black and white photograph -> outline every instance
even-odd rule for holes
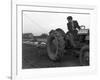
[[[90,42],[90,26],[91,28],[90,22],[91,17],[89,13],[68,12],[64,12],[48,11],[37,11],[23,10],[22,15],[22,25],[23,23],[22,30],[22,69],[27,69],[44,68],[48,68],[67,67],[73,67],[86,66],[90,66],[90,46],[89,48]]]
[[[100,48],[99,50],[100,44],[100,22],[99,24],[100,18],[100,5],[99,0],[1,0],[0,9],[1,13],[0,14],[1,23],[0,21],[1,29],[0,44],[1,46],[0,51],[1,55],[0,76],[0,80],[100,80]]]
[[[11,54],[12,60],[12,65],[11,63],[12,68],[12,72],[11,74],[13,79],[19,80],[40,78],[40,79],[45,78],[57,77],[65,76],[65,77],[85,75],[92,74],[96,71],[96,62],[97,58],[96,49],[97,43],[96,38],[96,8],[93,6],[83,5],[77,5],[59,4],[39,3],[34,3],[30,2],[28,3],[23,1],[21,2],[16,2],[12,4],[13,8],[12,9],[12,56]]]

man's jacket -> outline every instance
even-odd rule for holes
[[[77,21],[73,20],[75,21],[67,23],[68,30],[71,31],[76,30],[76,28],[80,29],[80,26],[79,26]]]

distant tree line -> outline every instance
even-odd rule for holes
[[[42,33],[42,34],[38,36],[34,36],[34,34],[30,33],[23,33],[22,35],[23,39],[28,39],[41,38],[47,38],[48,36],[48,34],[44,33]]]
[[[44,33],[43,32],[40,36],[40,37],[45,38],[49,37],[48,36],[48,34]]]

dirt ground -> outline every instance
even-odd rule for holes
[[[39,48],[29,45],[27,45],[23,44],[22,47],[22,67],[23,69],[36,68],[42,68],[57,67],[67,67],[80,66],[79,59],[76,57],[71,55],[70,56],[71,52],[65,53],[65,54],[61,60],[62,61],[56,62],[54,62],[49,59],[47,55],[46,47],[44,48]]]

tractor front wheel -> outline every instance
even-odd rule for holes
[[[84,46],[83,46],[80,52],[80,58],[79,56],[80,60],[80,64],[84,66],[89,65],[89,47],[90,46],[86,45]]]

